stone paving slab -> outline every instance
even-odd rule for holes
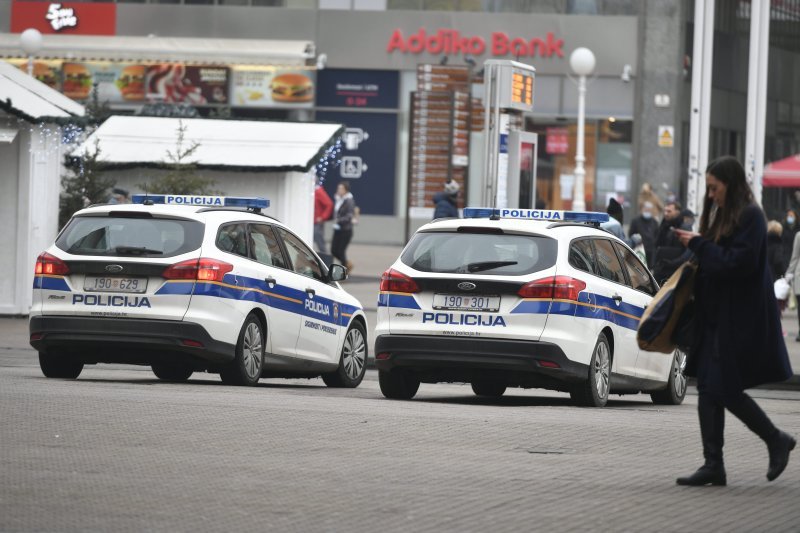
[[[767,448],[734,418],[728,417],[726,456],[730,486],[722,488],[676,487],[674,477],[691,472],[701,460],[694,395],[679,407],[654,406],[646,396],[614,398],[606,409],[572,408],[565,394],[514,390],[500,400],[477,399],[464,385],[423,385],[414,402],[383,400],[373,371],[357,390],[327,389],[320,380],[268,380],[253,388],[222,387],[217,377],[202,374],[187,384],[159,383],[147,369],[107,367],[88,368],[78,381],[46,380],[32,364],[6,364],[8,353],[0,358],[0,530],[192,531],[225,530],[389,532],[394,531],[797,531],[800,523],[800,460],[797,454],[782,477],[774,483],[766,482]],[[759,402],[783,429],[800,436],[800,392],[755,391]]]

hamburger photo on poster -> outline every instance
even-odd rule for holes
[[[93,81],[93,75],[86,65],[81,63],[64,63],[62,69],[63,80],[62,85],[62,91],[65,96],[77,100],[83,100],[88,99],[91,93]]]
[[[301,70],[284,70],[272,68],[251,68],[245,67],[232,70],[232,89],[231,100],[234,105],[249,107],[312,107],[315,94],[315,77],[313,71]]]
[[[122,68],[115,83],[124,101],[143,101],[146,95],[145,90],[145,85],[146,65],[128,65]]]

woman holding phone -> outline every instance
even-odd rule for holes
[[[727,156],[711,161],[706,170],[706,195],[698,233],[676,229],[675,233],[682,244],[693,251],[699,263],[694,287],[696,335],[687,363],[686,374],[697,378],[699,422],[705,462],[694,474],[676,479],[679,485],[726,485],[726,473],[723,462],[724,420],[726,408],[766,443],[769,456],[767,475],[769,481],[776,479],[787,466],[790,452],[797,445],[794,438],[778,429],[744,390],[761,384],[786,380],[792,373],[782,332],[766,251],[767,237],[765,216],[756,202],[746,181],[744,169],[734,157]]]

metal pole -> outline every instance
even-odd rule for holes
[[[33,76],[34,70],[34,58],[33,54],[28,56],[27,69],[27,73],[29,76]]]
[[[761,11],[759,19],[760,24],[759,33],[759,40],[758,77],[757,81],[758,87],[758,96],[755,120],[754,159],[754,178],[755,187],[754,191],[756,200],[760,205],[762,201],[762,190],[766,128],[766,114],[769,50],[770,22],[770,1],[761,0],[760,7]]]
[[[758,91],[758,85],[757,81],[760,20],[760,5],[764,0],[752,0],[750,4],[750,19],[751,17],[748,75],[747,102],[746,127],[745,154],[745,169],[748,182],[756,195],[755,170],[756,106]],[[761,198],[756,198],[759,203]]]
[[[586,76],[580,75],[578,81],[578,118],[576,147],[575,166],[575,179],[574,196],[572,205],[572,209],[576,211],[583,211],[586,209],[584,188],[585,172],[584,164],[585,158],[584,154],[585,106],[586,82]]]
[[[493,65],[487,61],[484,66],[484,135],[483,190],[483,195],[482,199],[483,205],[488,206],[491,198],[491,171],[492,167],[491,158],[491,140],[492,136],[491,115]]]
[[[705,191],[705,170],[708,161],[709,145],[708,141],[711,98],[711,84],[713,61],[714,0],[695,0],[694,38],[692,64],[692,88],[690,122],[689,159],[687,197],[687,207],[699,216],[702,208]]]

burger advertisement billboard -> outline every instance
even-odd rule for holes
[[[133,103],[145,101],[144,83],[145,65],[104,62],[65,62],[62,66],[62,91],[64,95],[79,101],[87,100],[91,95],[92,87],[97,85],[98,97],[99,101],[111,103]]]
[[[311,70],[295,69],[258,68],[239,67],[232,70],[232,105],[247,107],[279,107],[288,108],[309,107],[313,106],[315,91],[315,71]]]
[[[61,62],[57,61],[35,60],[33,64],[33,76],[39,81],[51,88],[57,90],[61,90],[61,75],[60,70],[61,66]],[[9,59],[8,62],[27,72],[28,66],[28,60],[24,59]]]

